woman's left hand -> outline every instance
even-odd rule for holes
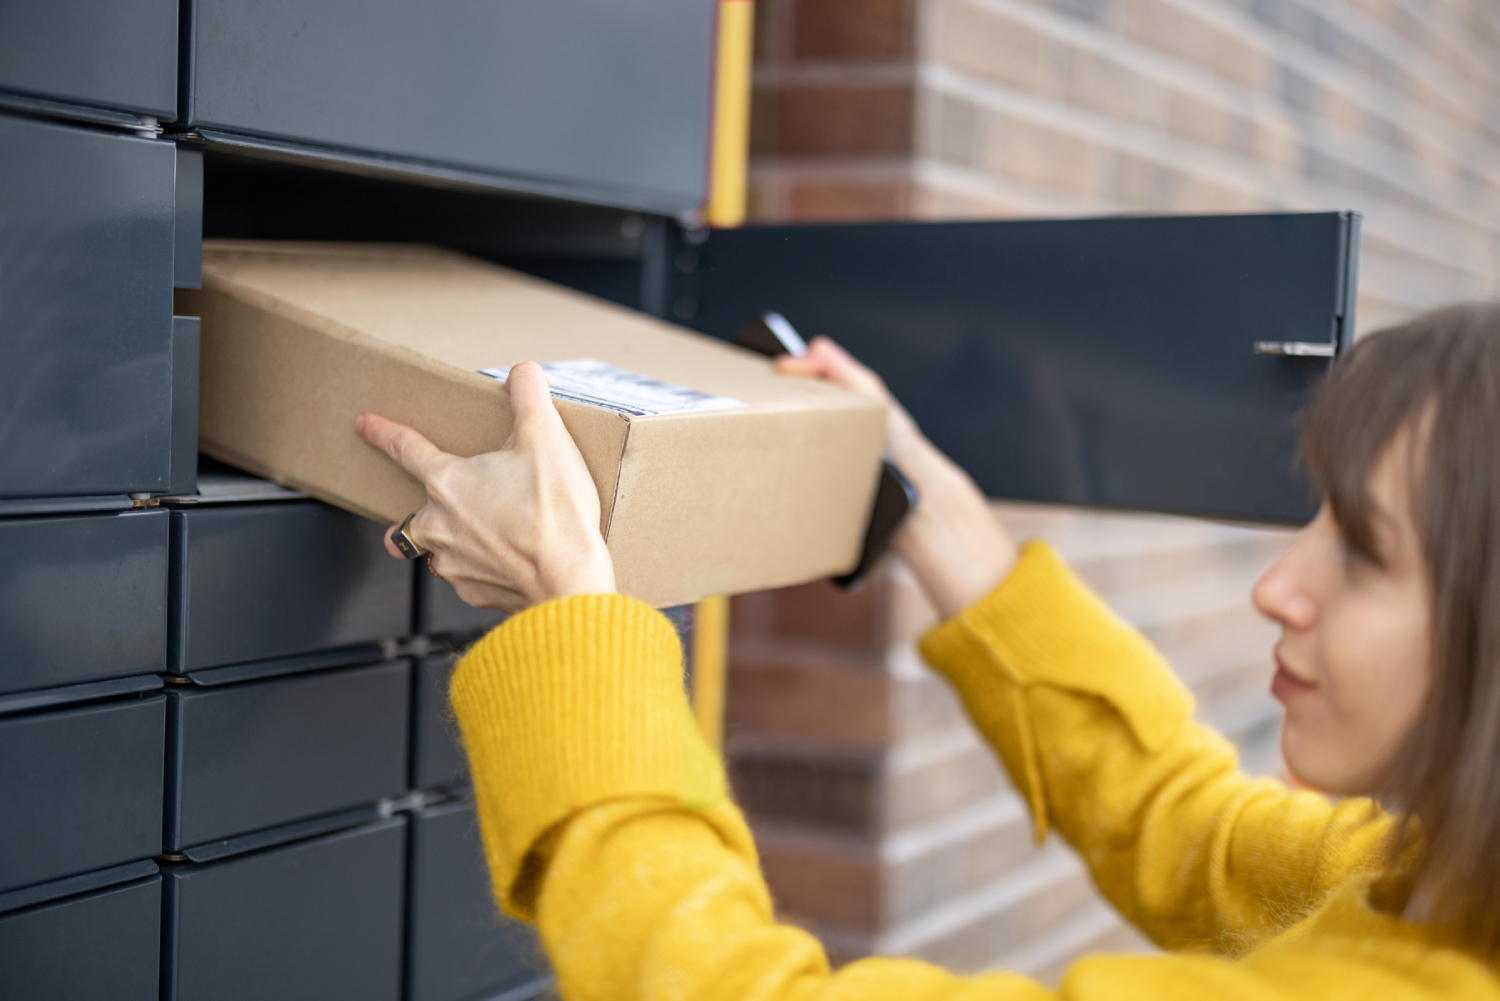
[[[406,533],[428,553],[432,569],[450,582],[466,604],[514,612],[560,596],[615,592],[614,568],[599,527],[601,510],[597,490],[580,453],[554,407],[544,372],[532,362],[513,366],[507,382],[514,421],[511,436],[499,451],[466,458],[444,453],[416,430],[370,413],[358,417],[358,432],[425,485],[429,501],[410,521]],[[386,533],[386,548],[394,557],[400,555],[391,539],[394,527]]]

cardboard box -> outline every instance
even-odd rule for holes
[[[764,358],[549,283],[449,252],[423,247],[205,241],[202,290],[178,292],[178,312],[202,317],[200,450],[220,459],[375,520],[395,524],[426,501],[420,484],[356,436],[354,417],[368,410],[415,427],[448,452],[469,456],[501,447],[512,424],[503,382],[480,372],[524,361],[570,363],[554,382],[554,396],[567,374],[583,389],[556,403],[598,486],[605,534],[621,590],[661,607],[729,593],[787,585],[845,572],[855,564],[877,481],[885,420],[883,406],[819,381],[777,376]],[[617,369],[673,384],[677,388],[643,384]],[[578,402],[592,394],[611,406]]]

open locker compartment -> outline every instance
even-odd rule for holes
[[[676,317],[707,334],[731,339],[748,317],[778,311],[805,337],[829,335],[877,371],[935,444],[967,470],[988,495],[1001,498],[1288,524],[1303,523],[1316,507],[1297,455],[1302,410],[1333,358],[1352,338],[1359,216],[1336,213],[965,222],[786,225],[680,233],[674,241],[667,301]]]
[[[663,216],[553,199],[417,185],[219,154],[206,158],[205,237],[428,243],[455,249],[729,340],[748,318],[769,310],[783,314],[806,338],[827,333],[877,370],[933,440],[996,498],[1279,524],[1302,524],[1316,507],[1297,454],[1302,412],[1334,356],[1353,340],[1360,215],[1351,212],[939,222],[912,221],[771,225],[693,231]],[[1302,354],[1258,354],[1260,343],[1301,346]]]

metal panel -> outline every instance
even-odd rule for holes
[[[0,694],[161,671],[165,666],[167,609],[168,515],[159,509],[117,513],[0,519],[0,551],[6,554],[0,573]]]
[[[200,320],[196,317],[173,316],[172,358],[171,422],[168,494],[193,495],[197,491],[199,388],[201,344]]]
[[[8,0],[0,6],[0,89],[169,119],[175,118],[177,94],[178,2],[173,0]]]
[[[167,942],[162,1001],[266,1001],[393,1001],[400,997],[406,820],[399,817],[340,833],[218,863],[164,869]]]
[[[0,802],[5,803],[5,821],[0,826],[0,890],[34,884],[152,856],[161,852],[165,726],[165,697],[154,695],[114,702],[0,719]]]
[[[0,915],[0,998],[56,1001],[158,1001],[162,894],[159,875],[148,879],[103,891]]]
[[[163,491],[168,477],[175,152],[173,144],[0,116],[0,345],[8,362],[0,370],[0,496],[18,497]]]
[[[406,788],[410,669],[408,660],[201,690],[170,691],[167,844],[175,850],[347,808],[401,793]]]
[[[468,786],[471,781],[458,727],[449,698],[449,685],[456,662],[456,654],[443,653],[423,657],[416,665],[417,676],[414,687],[412,761],[411,787],[415,789],[454,788]]]
[[[417,575],[418,599],[418,615],[417,632],[438,635],[466,635],[488,631],[505,620],[506,614],[498,610],[472,607],[461,600],[449,582],[435,577],[425,570],[425,559]]]
[[[174,257],[174,286],[181,288],[201,288],[201,273],[204,197],[204,173],[203,154],[201,149],[180,145],[176,149],[176,161]]]
[[[711,232],[701,245],[677,245],[673,310],[700,330],[728,339],[748,317],[771,309],[785,315],[804,335],[830,334],[875,368],[932,438],[993,496],[1287,523],[1305,521],[1314,506],[1295,459],[1299,412],[1329,359],[1259,356],[1253,345],[1262,340],[1338,343],[1353,321],[1352,217],[1350,213],[1291,215],[761,227]]]
[[[365,167],[401,168],[395,157],[507,175],[522,187],[546,184],[575,188],[590,201],[609,201],[611,192],[654,199],[667,211],[695,211],[705,200],[714,42],[714,5],[694,0],[656,0],[626,4],[600,0],[408,4],[392,0],[194,0],[188,33],[189,119],[193,125],[375,155]]]
[[[412,828],[407,981],[408,1001],[477,1001],[538,980],[548,975],[548,965],[532,927],[501,916],[493,896],[472,803],[461,801],[421,810],[412,817]]]
[[[169,660],[177,673],[409,635],[411,625],[413,577],[409,563],[388,557],[383,546],[384,526],[317,502],[280,502],[272,504],[203,508],[172,512],[172,593]]]

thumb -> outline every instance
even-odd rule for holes
[[[551,397],[547,378],[540,365],[533,362],[523,362],[512,367],[506,382],[514,423],[511,437],[517,441],[552,433],[564,427]]]

